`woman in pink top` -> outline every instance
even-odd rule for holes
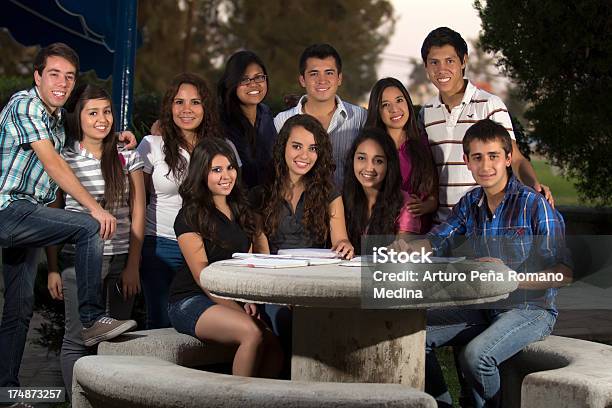
[[[399,160],[402,179],[401,188],[405,201],[405,207],[408,211],[406,223],[409,232],[416,234],[426,233],[431,228],[431,216],[436,210],[438,205],[437,194],[437,178],[433,161],[425,134],[419,131],[413,105],[407,90],[401,82],[394,78],[383,78],[374,85],[370,94],[368,114],[365,127],[375,127],[383,130],[392,138],[399,153]]]

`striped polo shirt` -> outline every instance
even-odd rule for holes
[[[468,128],[478,121],[487,118],[499,123],[509,131],[511,138],[515,139],[509,114],[505,105],[500,98],[476,87],[468,81],[462,101],[449,112],[439,96],[433,98],[423,106],[419,118],[427,133],[429,144],[439,177],[439,207],[434,219],[435,224],[444,221],[448,216],[452,208],[462,196],[477,185],[471,173],[465,164],[463,158],[462,140]]]
[[[35,87],[14,94],[0,114],[0,210],[6,208],[11,202],[19,200],[27,200],[35,204],[47,204],[55,200],[55,194],[58,186],[47,174],[42,164],[35,153],[31,148],[30,143],[42,140],[50,140],[59,154],[65,142],[65,133],[63,123],[64,109],[58,108],[53,116],[48,112]]]
[[[363,108],[343,101],[336,95],[336,103],[337,107],[333,115],[327,130],[331,141],[336,169],[334,175],[334,181],[338,189],[341,190],[343,185],[344,167],[346,155],[359,132],[363,127],[365,123],[367,115],[367,111]],[[274,119],[275,127],[278,133],[287,119],[298,114],[305,114],[304,109],[304,105],[307,100],[307,96],[303,95],[296,106],[288,110],[278,113]]]
[[[116,218],[117,222],[115,235],[111,239],[104,242],[104,255],[114,255],[127,253],[129,248],[130,230],[129,186],[128,173],[142,169],[144,164],[136,150],[123,150],[118,153],[125,173],[125,192],[123,201],[111,212]],[[100,166],[101,162],[77,142],[62,151],[62,156],[70,166],[81,183],[99,204],[103,200],[105,184]],[[65,210],[89,213],[89,210],[84,207],[69,194],[64,192]],[[74,253],[74,247],[67,244],[63,249],[70,253]]]

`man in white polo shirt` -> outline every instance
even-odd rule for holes
[[[314,116],[328,132],[332,146],[335,165],[334,181],[338,190],[342,189],[345,156],[365,122],[367,114],[365,109],[342,100],[337,95],[338,89],[342,82],[342,64],[340,56],[336,50],[329,44],[314,44],[305,49],[300,58],[300,71],[299,82],[306,92],[295,107],[279,113],[273,121],[278,132],[288,118],[298,114],[308,114]]]
[[[490,119],[499,123],[507,129],[512,139],[512,170],[524,184],[544,193],[550,204],[555,205],[549,188],[539,183],[532,165],[518,150],[508,110],[500,98],[476,87],[473,83],[464,77],[465,69],[468,59],[466,42],[460,34],[447,27],[439,27],[428,34],[422,45],[421,53],[429,79],[440,93],[426,103],[420,113],[420,123],[427,133],[429,143],[439,176],[439,207],[435,219],[436,224],[445,220],[453,207],[466,192],[477,186],[475,181],[463,160],[462,141],[467,129],[481,119]]]

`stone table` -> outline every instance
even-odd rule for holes
[[[371,277],[371,271],[367,268],[330,265],[272,269],[231,266],[215,262],[202,271],[201,284],[217,296],[247,302],[293,305],[293,346],[291,380],[343,382],[368,382],[404,384],[420,390],[424,390],[424,378],[426,307],[453,307],[459,305],[484,303],[503,299],[518,286],[516,282],[490,282],[478,280],[474,282],[403,282],[402,286],[423,289],[424,299],[405,299],[391,308],[377,309],[363,309],[362,277]],[[508,268],[503,264],[462,261],[458,263],[432,266],[434,264],[410,264],[411,268],[422,272],[427,269],[449,268],[455,271],[488,270],[507,273]]]

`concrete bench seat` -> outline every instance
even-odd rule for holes
[[[73,395],[72,407],[76,408],[119,407],[199,408],[216,407],[230,408],[287,407],[305,408],[344,407],[348,408],[377,407],[436,408],[434,399],[422,392],[402,385],[392,384],[339,383],[321,382],[303,382],[241,377],[207,372],[184,367],[154,357],[124,356],[87,356],[78,360],[74,368]]]
[[[226,346],[212,342],[203,342],[191,336],[179,333],[173,328],[163,328],[130,332],[110,341],[101,342],[98,348],[98,355],[150,356],[186,367],[197,367],[207,365],[232,362],[235,351],[235,347]]]
[[[532,343],[520,353],[502,365],[502,397],[504,407],[539,408],[545,407],[564,408],[586,407],[591,408],[603,408],[612,407],[612,347],[603,344],[557,336],[550,336],[541,341]]]

